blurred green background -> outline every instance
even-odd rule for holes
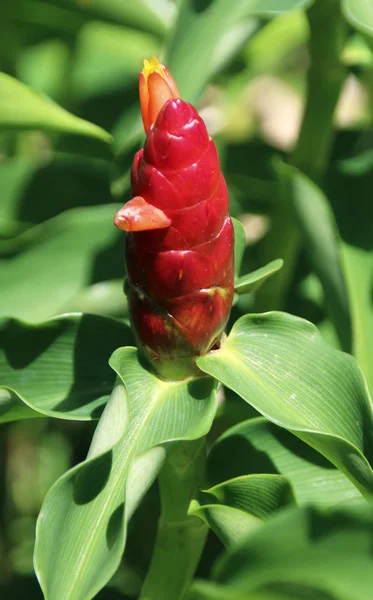
[[[280,14],[260,14],[253,2],[216,0],[3,0],[0,9],[0,72],[0,137],[0,319],[13,317],[35,324],[59,313],[82,311],[126,319],[127,311],[122,286],[124,275],[122,234],[112,226],[116,209],[130,197],[129,173],[132,157],[142,140],[136,81],[144,59],[154,54],[167,62],[185,99],[196,103],[218,147],[230,192],[231,214],[242,221],[247,239],[242,274],[280,257],[288,259],[284,272],[273,277],[256,295],[242,296],[233,309],[232,320],[250,310],[284,309],[313,321],[331,344],[355,352],[368,373],[373,351],[367,331],[372,320],[373,227],[372,202],[373,150],[371,129],[373,102],[373,56],[369,34],[373,27],[346,1],[343,6],[349,25],[341,15],[342,40],[336,52],[343,73],[324,162],[316,174],[317,152],[304,162],[297,143],[307,96],[307,75],[310,63],[324,62],[323,39],[311,30],[304,10],[311,2],[288,0],[272,4]],[[43,598],[31,569],[35,521],[46,491],[65,470],[85,457],[95,424],[38,419],[2,425],[0,477],[0,597],[5,598]],[[135,598],[148,563],[158,509],[156,489],[152,489],[134,521],[122,569],[98,598],[115,600],[121,591]],[[282,201],[281,165],[283,160],[292,162],[318,183],[333,217],[322,208],[305,217],[312,230],[308,231],[299,208],[300,223],[287,229]],[[234,396],[216,424],[216,432],[248,415],[249,409],[238,404]],[[200,568],[205,575],[219,547],[210,539]],[[51,101],[102,130],[66,117]],[[313,99],[315,113],[325,110],[321,96]],[[36,97],[14,79],[41,94]],[[319,81],[327,79],[327,61]],[[298,241],[292,247],[294,231]]]

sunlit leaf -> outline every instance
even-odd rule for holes
[[[160,445],[173,440],[188,440],[200,438],[209,430],[216,411],[215,382],[207,377],[188,382],[167,382],[159,380],[139,363],[136,348],[121,348],[115,352],[110,362],[120,379],[114,395],[119,394],[121,399],[114,400],[116,407],[112,413],[110,400],[107,410],[111,412],[110,418],[104,417],[95,441],[100,452],[105,451],[94,458],[96,451],[91,451],[87,460],[63,476],[52,488],[46,498],[38,521],[35,557],[36,570],[45,596],[50,600],[86,600],[93,597],[113,575],[119,564],[125,543],[126,522],[156,475],[162,463],[164,451]],[[120,415],[128,415],[128,422],[123,436],[112,448],[112,431],[118,410]]]
[[[373,472],[365,453],[371,451],[373,419],[372,407],[366,384],[352,357],[331,348],[323,341],[315,326],[305,320],[282,313],[269,313],[261,315],[249,315],[241,318],[234,326],[226,341],[220,349],[198,359],[197,364],[205,372],[217,378],[228,387],[240,395],[257,410],[274,423],[291,431],[326,457],[350,478],[353,483],[364,493],[373,492]]]
[[[14,238],[0,242],[0,277],[2,285],[2,296],[0,306],[0,316],[12,316],[35,322],[42,320],[63,311],[68,302],[84,287],[89,283],[96,256],[105,248],[110,248],[118,238],[118,232],[114,226],[112,220],[117,208],[114,204],[76,209],[66,212],[37,226]]]

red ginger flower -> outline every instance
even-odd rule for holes
[[[135,155],[131,176],[133,198],[118,211],[115,220],[116,225],[127,232],[125,251],[128,282],[130,316],[139,342],[161,376],[172,379],[182,378],[193,373],[195,357],[206,353],[218,343],[229,316],[233,297],[234,267],[233,248],[234,240],[233,227],[228,212],[228,192],[220,167],[215,145],[210,137],[202,120],[192,105],[180,99],[176,85],[166,67],[153,58],[144,62],[144,68],[140,76],[140,104],[145,131],[147,135],[144,147]]]

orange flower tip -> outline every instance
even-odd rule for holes
[[[139,87],[141,111],[145,132],[147,133],[152,125],[155,121],[160,111],[164,105],[169,99],[180,97],[176,84],[166,66],[159,62],[157,58],[152,57],[144,60],[144,67],[139,77]]]
[[[114,220],[114,224],[120,229],[127,232],[135,232],[159,229],[168,228],[171,224],[171,220],[167,217],[163,211],[146,202],[146,200],[140,196],[136,196],[123,206],[117,213]]]

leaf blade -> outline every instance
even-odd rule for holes
[[[205,372],[215,377],[246,400],[272,422],[291,431],[326,457],[349,477],[362,493],[367,493],[373,489],[373,472],[364,453],[365,447],[371,445],[372,415],[372,405],[365,382],[352,357],[330,348],[322,339],[315,326],[302,319],[281,313],[267,313],[263,315],[250,315],[243,317],[236,323],[222,348],[198,359],[197,364]]]

